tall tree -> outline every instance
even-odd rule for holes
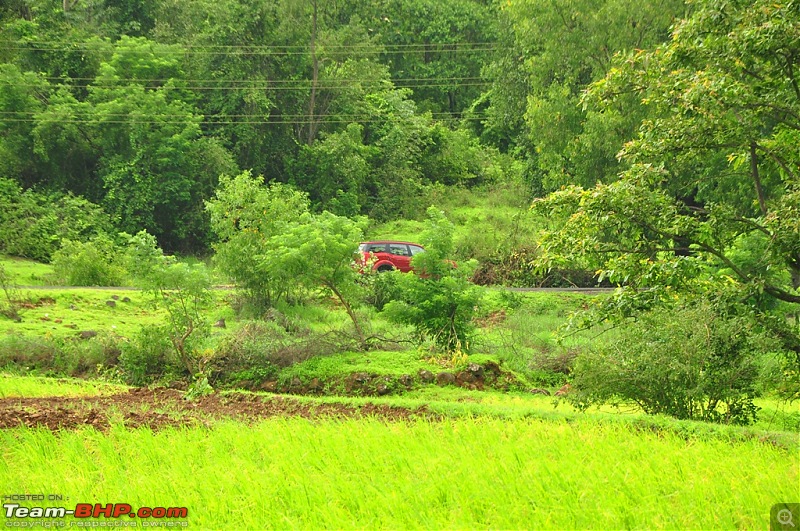
[[[563,215],[564,227],[548,235],[543,245],[550,257],[584,254],[599,255],[605,275],[628,286],[616,303],[616,308],[631,312],[640,306],[669,301],[675,291],[691,291],[711,298],[725,292],[763,312],[780,302],[797,308],[800,303],[800,207],[800,92],[797,74],[800,58],[797,36],[800,29],[800,6],[792,3],[707,0],[696,2],[696,13],[676,26],[670,42],[651,51],[636,51],[618,59],[606,78],[592,86],[592,97],[609,105],[620,95],[633,95],[647,104],[652,117],[643,123],[639,136],[624,147],[623,156],[631,165],[615,183],[587,189],[573,186],[538,203],[543,209]],[[796,329],[786,337],[792,349],[800,352]],[[778,319],[775,326],[784,327],[785,321]]]
[[[489,103],[486,137],[506,146],[516,146],[522,156],[530,159],[529,178],[537,191],[551,191],[565,184],[576,183],[586,185],[612,177],[621,169],[615,157],[623,142],[633,136],[643,116],[640,103],[634,98],[618,98],[601,113],[584,108],[581,103],[582,92],[592,83],[606,75],[615,53],[649,47],[667,40],[669,26],[684,10],[683,0],[660,0],[652,2],[629,0],[525,0],[501,4],[500,9],[501,23],[507,28],[502,41],[506,50],[487,69],[495,84],[487,96]]]

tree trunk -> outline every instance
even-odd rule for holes
[[[337,288],[331,284],[327,284],[327,286],[336,296],[342,304],[353,323],[362,349],[366,350],[366,338],[355,313],[349,303],[345,299]]]

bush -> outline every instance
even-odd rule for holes
[[[79,377],[95,373],[99,366],[112,366],[116,364],[120,351],[117,337],[108,335],[100,335],[92,339],[84,340],[75,338],[25,337],[12,335],[0,340],[0,367],[9,367],[14,366],[29,372]]]
[[[370,270],[363,273],[358,279],[359,283],[364,287],[364,301],[379,311],[383,310],[386,304],[394,300],[399,300],[401,297],[400,289],[398,283],[398,275],[405,274],[398,271],[380,272]]]
[[[296,285],[291,276],[277,268],[270,269],[267,259],[275,249],[270,243],[273,237],[283,234],[310,209],[307,195],[275,182],[266,187],[262,176],[254,177],[247,171],[233,178],[221,175],[215,197],[206,204],[211,216],[211,228],[217,237],[215,261],[221,271],[236,283],[244,291],[249,305],[262,313],[287,294],[287,287]]]
[[[56,194],[50,195],[29,190],[23,191],[15,181],[0,178],[0,252],[10,255],[24,257],[46,262],[50,261],[54,252],[59,249],[62,239],[85,241],[102,234],[110,233],[112,226],[109,216],[98,206],[80,197]]]
[[[254,321],[246,323],[220,346],[214,362],[213,380],[235,385],[247,381],[251,384],[258,384],[264,381],[277,378],[279,370],[314,357],[330,355],[353,350],[357,345],[353,338],[338,333],[314,334],[307,330],[288,332],[286,319],[279,311],[271,310],[266,317],[272,321]]]
[[[169,374],[180,374],[181,368],[175,357],[168,330],[160,326],[145,326],[128,342],[123,345],[119,358],[119,366],[125,381],[130,384],[139,386],[146,385]]]
[[[459,350],[468,350],[475,327],[472,318],[482,296],[482,291],[468,281],[470,268],[468,263],[457,267],[449,260],[452,249],[453,226],[441,212],[432,207],[428,211],[428,227],[421,239],[426,246],[426,252],[418,254],[411,262],[418,275],[413,273],[397,276],[400,299],[387,303],[385,311],[388,317],[397,322],[414,326],[419,341],[431,340],[447,353]]]
[[[669,415],[677,418],[741,424],[747,424],[755,420],[757,408],[753,404],[758,373],[756,359],[759,353],[777,348],[777,342],[766,336],[750,318],[726,313],[704,302],[681,308],[655,310],[642,315],[641,319],[624,330],[619,340],[608,346],[580,356],[576,361],[573,383],[576,391],[570,398],[580,407],[607,402],[637,404],[647,413]]]
[[[111,239],[105,236],[100,236],[89,242],[84,242],[69,240],[64,240],[60,249],[53,254],[54,275],[59,283],[72,286],[118,286],[122,284],[125,270],[118,264],[118,250]]]

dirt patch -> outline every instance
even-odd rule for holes
[[[97,397],[0,398],[0,429],[13,429],[23,425],[29,427],[45,427],[51,430],[68,429],[90,426],[103,431],[113,423],[121,423],[129,427],[147,427],[155,429],[190,425],[208,426],[216,420],[233,419],[248,422],[274,417],[333,418],[342,419],[372,417],[387,421],[407,421],[419,418],[435,420],[440,417],[424,408],[412,409],[386,405],[372,404],[353,406],[341,404],[308,404],[289,397],[268,397],[238,393],[225,395],[214,394],[191,401],[184,400],[181,391],[166,388],[148,389],[142,388],[121,394]]]

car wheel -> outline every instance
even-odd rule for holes
[[[392,271],[394,269],[391,265],[387,265],[386,264],[382,265],[377,268],[377,272],[381,273],[388,272]]]

